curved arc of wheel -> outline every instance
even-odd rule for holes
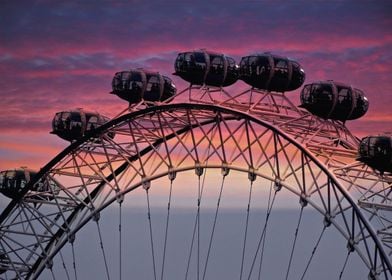
[[[67,228],[77,214],[92,200],[100,193],[105,186],[107,181],[112,181],[113,178],[125,170],[129,164],[126,161],[124,164],[114,171],[114,175],[111,174],[97,186],[89,196],[84,200],[84,204],[79,204],[72,214],[68,217],[64,228]],[[82,139],[72,144],[68,147],[46,166],[42,169],[47,171],[42,174],[39,178],[47,173],[59,161],[71,152],[78,148],[83,143],[92,138],[94,138],[107,129],[102,128],[94,132],[92,136],[88,135]],[[67,232],[60,228],[46,247],[46,251],[48,251],[55,241],[59,239],[64,234],[72,235],[82,228],[87,222],[91,220],[92,216],[83,222],[74,230]],[[153,150],[153,146],[159,146],[164,140],[159,138],[153,145],[146,148],[140,152],[140,156],[142,156]],[[38,276],[44,268],[43,258],[40,258],[35,264],[31,272],[38,270]],[[60,245],[52,254],[48,255],[49,259],[55,255],[66,244],[67,240],[65,239]],[[107,203],[104,207],[97,208],[94,213],[98,213],[115,201],[116,197]],[[32,180],[30,184],[26,189],[25,194],[39,179],[34,178],[37,180]],[[176,133],[182,133],[192,128],[192,125],[188,128],[181,129]],[[136,156],[128,159],[131,161],[135,161],[139,158]],[[167,136],[166,140],[173,138],[175,134]],[[143,183],[140,183],[130,190],[126,191],[128,192],[141,185]],[[134,113],[130,113],[127,117],[131,118]],[[27,277],[28,279],[31,275],[30,273]],[[120,192],[118,195],[125,194]],[[204,123],[204,124],[212,122],[212,121]],[[42,267],[38,269],[39,265]]]
[[[66,148],[61,152],[37,173],[20,193],[20,198],[12,200],[5,210],[1,213],[0,220],[1,225],[8,215],[20,202],[25,194],[60,161],[68,155],[76,150],[84,143],[91,139],[95,139],[113,125],[124,120],[140,115],[147,114],[155,109],[152,106],[151,108],[140,111],[133,112],[122,116],[117,119],[110,122],[87,134],[82,138],[76,141]],[[79,204],[71,215],[67,219],[66,223],[64,224],[64,228],[67,228],[77,214],[88,204],[90,199],[94,199],[95,196],[98,195],[107,182],[104,181],[111,181],[114,177],[112,173],[96,187],[89,197],[85,199],[84,204]],[[71,232],[67,232],[63,229],[59,229],[45,248],[47,252],[53,244],[53,242],[59,239],[61,235],[76,233],[76,231]],[[27,278],[31,277],[33,271],[35,271],[41,264],[40,273],[44,268],[44,258],[40,257],[29,274],[28,273]],[[115,176],[121,173],[126,168],[128,164],[124,163],[125,164],[115,171]],[[141,156],[150,152],[153,148],[150,146],[140,152]],[[193,125],[180,130],[176,133],[182,133],[194,127]],[[160,145],[164,140],[159,138],[153,146]],[[166,139],[174,138],[175,134],[167,136]],[[65,242],[55,251],[58,252],[65,243]],[[211,120],[202,124],[212,123],[215,120]],[[131,161],[137,160],[137,157],[132,157]],[[83,224],[87,223],[91,219],[87,219]],[[48,255],[44,257],[49,257]]]
[[[232,114],[239,117],[241,119],[246,119],[265,127],[282,137],[291,143],[304,154],[326,174],[348,202],[367,230],[378,248],[379,253],[385,258],[385,263],[390,271],[391,267],[389,261],[378,240],[371,226],[363,216],[359,209],[350,196],[340,185],[338,181],[332,173],[309,151],[279,129],[272,125],[243,112],[215,106],[211,105],[189,104],[173,104],[154,107],[149,108],[122,116],[117,119],[113,120],[96,130],[95,132],[72,144],[46,165],[30,183],[28,187],[25,190],[25,194],[35,183],[60,161],[68,154],[76,150],[80,146],[94,136],[101,135],[112,127],[121,122],[154,112],[179,109],[197,109],[224,112]],[[96,188],[96,194],[105,184],[104,180],[101,185]],[[17,201],[13,201],[6,210],[10,207],[12,211],[12,204],[17,205]],[[184,128],[184,131],[193,129],[191,126]],[[115,175],[122,172],[120,168],[116,170]],[[161,144],[165,139],[160,139]],[[99,211],[105,208],[103,207],[100,209],[96,209]],[[115,201],[113,200],[104,207]],[[1,218],[4,219],[4,212]],[[114,178],[105,178],[111,180]],[[144,153],[148,153],[147,149]],[[78,213],[74,211],[75,215]],[[51,243],[55,240],[54,238]]]
[[[339,190],[350,203],[352,205],[354,205],[354,209],[357,213],[361,213],[355,208],[356,204],[353,201],[348,193],[339,185],[337,180],[331,172],[327,169],[324,170],[328,175],[336,185],[337,186]],[[281,131],[277,128],[273,126],[271,126],[267,123],[261,122],[264,126],[274,131],[288,140],[292,142],[300,149],[308,155],[313,155],[298,143],[291,139],[287,136]],[[309,156],[309,157],[312,161],[316,162],[319,167],[323,166],[321,162],[315,157]],[[333,221],[331,222],[334,223],[335,227],[344,235],[344,231],[343,230],[339,228],[338,224]],[[247,115],[242,113],[243,112],[236,111],[236,114],[244,114],[240,117],[242,118],[246,118],[250,116]],[[219,108],[220,111],[224,111],[228,110],[226,108],[216,107],[213,106],[214,110],[215,109]],[[204,105],[200,106],[201,109],[205,109],[206,107],[210,107],[210,105]],[[317,205],[313,204],[313,207],[319,211],[321,213],[323,212],[319,209],[317,209]],[[105,207],[111,203],[116,199],[114,197]],[[350,236],[344,236],[347,240]],[[262,174],[255,173],[259,176],[262,176]],[[165,110],[165,108],[158,108],[157,110],[161,109]],[[195,106],[191,104],[190,107],[192,108]],[[137,184],[134,188],[135,188],[141,184]],[[374,237],[374,232],[373,234],[370,232],[373,237]],[[241,171],[246,172],[246,169]],[[132,190],[127,190],[127,192],[131,191]],[[365,220],[362,216],[361,219]],[[178,106],[182,107],[184,106],[180,105]],[[312,204],[311,200],[310,202],[309,200],[310,204]],[[297,195],[300,196],[299,192]],[[166,175],[168,174],[164,174],[162,176]],[[153,178],[150,179],[153,180]],[[272,180],[272,178],[269,179]],[[285,187],[288,188],[288,186]]]
[[[94,214],[103,210],[108,207],[116,201],[116,197],[113,197],[103,204],[98,208],[95,208],[96,212],[92,213],[88,216],[76,227],[67,233],[69,235],[74,235],[86,225],[90,221],[94,218]],[[34,271],[34,274],[28,276],[34,279],[39,276],[45,267],[45,264],[41,258],[41,262],[37,262],[36,267],[31,271]],[[56,244],[56,249],[52,251],[50,255],[47,255],[48,259],[52,259],[66,244],[69,240],[63,238],[62,241]],[[139,181],[126,190],[118,192],[118,195],[125,195],[143,186],[143,182]],[[350,236],[348,236],[342,227],[332,218],[331,222],[342,236],[348,240],[349,240]],[[193,170],[195,169],[195,166],[185,166],[187,167],[177,168],[169,171],[178,173]],[[311,199],[306,201],[318,212],[322,215],[324,215],[323,210],[315,203]],[[159,178],[165,177],[169,175],[169,172],[165,172],[163,173],[154,175],[149,178],[149,181],[153,181]],[[288,185],[282,182],[281,185],[299,197],[301,197],[301,193],[292,188]],[[269,181],[274,182],[275,179],[273,177],[269,177],[264,174],[255,171],[254,174]],[[228,167],[228,169],[245,173],[250,171],[246,168],[237,167],[233,166]],[[210,169],[220,169],[223,167],[220,165],[200,165],[201,168]],[[364,261],[366,260],[366,256],[358,249],[357,245],[353,244],[357,252]],[[368,267],[373,266],[369,262],[365,262]],[[52,239],[57,241],[57,238]],[[63,230],[62,233],[66,233]]]

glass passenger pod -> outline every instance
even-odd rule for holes
[[[143,100],[153,102],[163,101],[175,95],[176,89],[171,79],[162,75],[157,72],[146,71],[141,69],[117,72],[114,77],[112,83],[112,87],[113,89],[111,93],[116,95],[132,104],[138,103]]]
[[[258,54],[247,56],[242,58],[240,64],[240,79],[255,88],[271,91],[283,92],[297,89],[302,85],[305,79],[305,73],[298,62],[287,58],[267,53]]]
[[[0,171],[0,192],[7,197],[14,199],[18,198],[21,192],[26,186],[30,179],[36,175],[37,172],[26,169],[16,169],[14,170],[10,170]],[[27,194],[30,198],[38,200],[53,200],[53,194],[59,193],[59,185],[55,181],[55,180],[47,176],[42,179],[34,185],[33,189]]]
[[[358,156],[358,160],[381,172],[382,173],[387,172],[392,173],[392,136],[383,135],[381,136],[368,136],[362,139],[359,146]]]
[[[163,77],[158,73],[150,72],[145,72],[146,74],[146,81],[147,81],[144,93],[143,94],[143,98],[145,101],[156,102],[161,101],[162,95],[163,95],[164,83]]]
[[[325,119],[329,119],[345,121],[359,118],[365,114],[368,108],[368,101],[363,92],[357,89],[354,89],[350,86],[332,81],[323,81],[305,85],[301,92],[301,107],[303,107],[313,114]]]
[[[68,141],[73,141],[78,139],[84,136],[88,132],[96,129],[100,126],[109,121],[110,119],[97,113],[87,112],[81,109],[76,110],[59,112],[55,114],[55,116],[52,122],[52,134],[56,134],[61,138]],[[114,137],[114,134],[109,133],[108,136],[112,138]]]
[[[146,82],[146,76],[143,70],[131,70],[129,71],[123,71],[115,73],[112,82],[112,94],[115,94],[121,98],[131,103],[137,103],[141,101],[143,94],[145,90]]]
[[[171,79],[169,77],[162,75],[162,77],[164,82],[163,93],[161,98],[163,102],[171,98],[176,95],[177,90],[175,85]]]
[[[175,64],[175,71],[174,75],[178,75],[183,79],[195,85],[204,85],[220,87],[228,86],[236,82],[238,78],[238,67],[233,58],[225,56],[224,54],[209,52],[203,50],[200,51],[188,52],[178,54]]]

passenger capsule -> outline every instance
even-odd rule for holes
[[[285,57],[269,54],[271,53],[264,53],[242,57],[240,64],[240,79],[253,87],[264,90],[282,92],[294,90],[300,87],[305,82],[305,73],[298,62]]]
[[[81,109],[75,109],[77,110],[65,111],[56,113],[53,119],[52,123],[52,127],[53,131],[50,133],[58,135],[61,138],[68,141],[73,141],[78,139],[84,136],[88,132],[99,127],[100,126],[109,121],[109,118],[93,112],[88,112]],[[109,133],[109,137],[113,138],[115,134]]]
[[[112,82],[112,93],[129,102],[130,104],[137,103],[143,100],[153,102],[164,101],[170,98],[176,94],[176,88],[171,79],[156,72],[147,71],[140,69],[125,71],[115,73]]]
[[[179,53],[175,62],[175,72],[174,74],[191,83],[197,85],[204,85],[220,87],[228,86],[234,84],[238,79],[238,66],[234,59],[223,54],[211,52],[204,50],[200,50],[198,51]]]
[[[339,120],[343,121],[357,119],[364,115],[368,111],[369,102],[362,91],[345,84],[339,83],[332,81],[323,81],[305,85],[301,92],[301,106],[313,114],[325,119]]]
[[[16,169],[14,170],[10,170],[0,171],[0,192],[9,198],[14,199],[18,197],[20,193],[25,187],[32,177],[36,176],[36,172],[26,169]],[[31,191],[34,192],[31,196],[31,198],[42,200],[53,200],[53,193],[58,193],[59,187],[57,183],[52,179],[46,177],[35,184]]]
[[[358,160],[381,172],[381,173],[388,172],[392,172],[392,136],[369,136],[362,139],[359,146],[359,155]]]

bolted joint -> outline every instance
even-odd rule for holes
[[[118,192],[116,196],[116,201],[120,204],[122,204],[124,200],[124,194],[123,194],[119,192]]]
[[[282,186],[280,178],[275,178],[274,186],[274,190],[277,192],[281,190]]]
[[[170,167],[168,173],[168,177],[170,181],[171,181],[175,180],[176,176],[176,171],[172,170],[172,167]]]
[[[377,274],[378,276],[378,274],[373,267],[369,272],[368,277],[369,280],[377,280],[378,278]]]
[[[68,237],[68,242],[72,244],[74,243],[75,239],[75,235],[73,232],[72,234],[68,234],[67,239]]]
[[[253,167],[249,167],[248,176],[249,181],[251,181],[252,182],[256,180],[257,176]]]
[[[52,269],[53,265],[53,260],[51,258],[47,257],[46,258],[45,263],[45,267],[48,269]]]
[[[195,174],[199,177],[203,174],[204,170],[200,165],[199,163],[196,163],[195,170]]]
[[[223,163],[221,170],[221,173],[223,177],[227,176],[228,175],[230,170],[227,165],[226,163]]]
[[[100,219],[100,212],[94,212],[92,217],[93,221],[98,222]]]
[[[143,189],[145,189],[147,191],[150,189],[151,185],[151,181],[143,179],[142,183]]]
[[[353,252],[355,250],[354,245],[355,245],[355,241],[351,238],[348,240],[347,247],[347,248],[349,252]]]
[[[327,213],[324,218],[324,219],[323,223],[325,227],[329,227],[330,226],[332,222],[332,218],[330,214],[328,213]]]
[[[306,207],[308,204],[308,202],[305,194],[301,194],[299,201],[299,202],[302,207]]]

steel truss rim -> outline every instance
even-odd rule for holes
[[[176,109],[203,110],[231,114],[238,117],[252,121],[283,137],[284,139],[292,144],[303,153],[319,168],[327,175],[335,186],[349,203],[355,213],[360,219],[372,237],[380,254],[384,256],[387,267],[390,271],[392,271],[390,262],[373,228],[363,215],[358,206],[354,201],[351,196],[342,186],[334,174],[316,157],[305,147],[303,146],[294,139],[279,128],[269,123],[247,113],[233,109],[207,104],[176,103],[176,104],[161,105],[157,107],[150,107],[123,115],[111,121],[67,147],[37,173],[37,176],[32,179],[29,184],[24,190],[23,195],[43,176],[49,172],[56,164],[69,154],[75,151],[84,143],[98,135],[99,135],[122,122],[155,112],[163,112]],[[0,217],[1,224],[14,206],[18,204],[18,200],[13,200],[3,212]],[[103,210],[106,206],[99,210],[99,211]],[[220,168],[220,166],[215,168]]]

